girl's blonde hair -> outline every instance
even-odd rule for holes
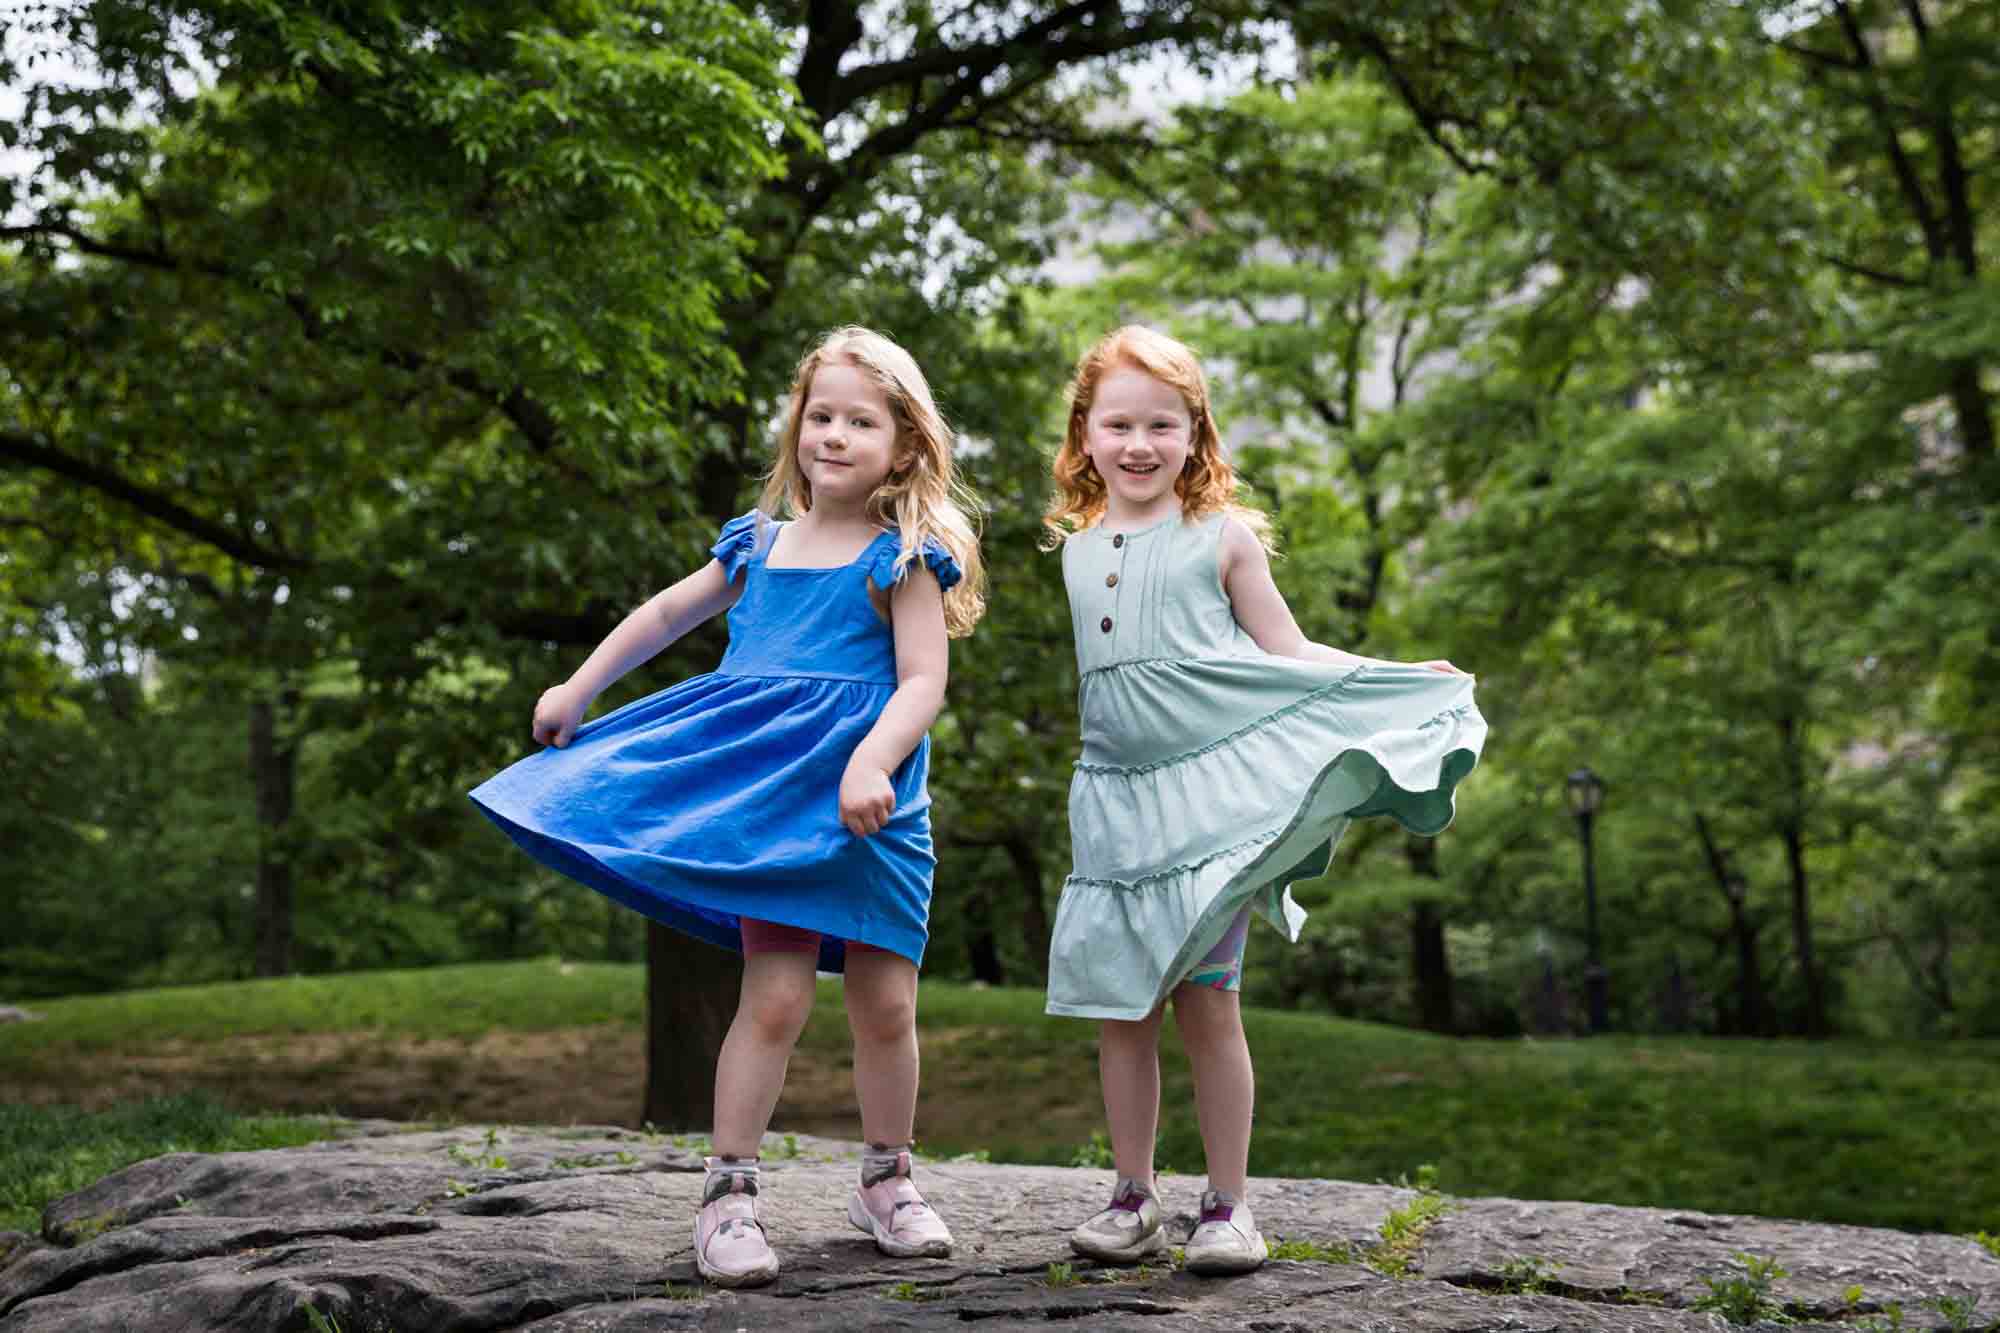
[[[1084,450],[1090,410],[1104,375],[1120,367],[1135,368],[1180,392],[1192,419],[1191,448],[1174,490],[1182,502],[1183,519],[1191,521],[1222,511],[1244,523],[1268,550],[1273,548],[1269,519],[1261,510],[1238,499],[1238,481],[1223,449],[1205,376],[1194,352],[1180,341],[1142,325],[1125,325],[1103,336],[1080,359],[1067,391],[1069,409],[1065,437],[1052,465],[1056,491],[1044,516],[1046,550],[1061,544],[1069,536],[1101,521],[1107,506],[1107,485]]]
[[[951,453],[952,434],[937,407],[924,376],[911,355],[887,337],[856,325],[829,332],[799,363],[790,390],[786,417],[758,507],[767,514],[803,514],[812,508],[811,486],[798,465],[797,448],[813,377],[823,365],[849,363],[873,380],[888,400],[896,423],[895,463],[888,477],[869,499],[866,512],[872,523],[898,531],[901,546],[895,567],[898,578],[928,538],[937,540],[958,563],[962,579],[942,595],[947,631],[952,638],[968,635],[985,610],[985,576],[971,514],[978,512],[977,500],[956,476]]]

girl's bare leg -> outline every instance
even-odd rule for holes
[[[713,1143],[717,1156],[756,1158],[783,1085],[789,1059],[814,1001],[815,955],[809,952],[761,952],[746,955],[738,1007],[719,1055],[716,1076]]]
[[[1160,1101],[1158,1045],[1163,1009],[1157,1008],[1147,1017],[1138,1021],[1105,1020],[1100,1027],[1100,1078],[1117,1174],[1151,1190]]]
[[[915,1021],[918,972],[915,964],[895,953],[848,948],[844,983],[847,1012],[854,1045],[854,1074],[865,1139],[871,1144],[906,1145],[912,1141],[919,1071]]]
[[[1195,1085],[1197,1114],[1205,1152],[1210,1187],[1242,1200],[1245,1196],[1248,1151],[1254,1106],[1254,1074],[1241,1021],[1239,993],[1194,983],[1181,983],[1172,994],[1176,1020],[1190,1061]]]

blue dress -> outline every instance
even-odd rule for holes
[[[543,748],[471,791],[476,805],[535,859],[668,926],[732,950],[740,950],[739,918],[749,917],[821,932],[820,969],[842,971],[845,940],[862,941],[922,963],[935,860],[930,829],[927,736],[891,776],[897,804],[886,827],[864,839],[851,834],[838,819],[838,786],[852,755],[898,686],[893,635],[870,601],[868,584],[885,589],[898,579],[899,536],[885,531],[846,567],[770,569],[764,561],[780,525],[754,510],[726,524],[712,553],[743,591],[727,617],[731,643],[718,669],[633,702],[580,727],[566,748]],[[947,551],[931,541],[919,555],[946,589],[961,575]]]

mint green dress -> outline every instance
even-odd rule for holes
[[[1454,815],[1454,788],[1475,766],[1486,733],[1470,677],[1407,665],[1328,664],[1266,654],[1237,622],[1221,585],[1218,556],[1225,515],[1188,523],[1179,518],[1120,535],[1095,527],[1069,537],[1062,555],[1079,667],[1083,749],[1069,794],[1074,865],[1062,891],[1051,943],[1048,1013],[1124,1021],[1144,1018],[1218,941],[1245,905],[1295,941],[1306,918],[1287,886],[1325,872],[1336,841],[1353,818],[1385,814],[1420,835],[1442,832]]]

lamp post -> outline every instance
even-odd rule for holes
[[[1600,955],[1597,905],[1594,872],[1593,823],[1604,797],[1605,784],[1587,765],[1570,774],[1566,780],[1565,791],[1568,808],[1577,821],[1581,850],[1586,907],[1586,959],[1585,982],[1588,1013],[1588,1031],[1594,1035],[1603,1032],[1607,1025],[1607,979]]]

